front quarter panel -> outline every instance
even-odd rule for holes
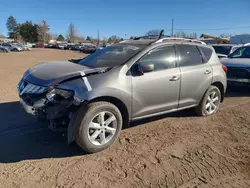
[[[129,115],[130,118],[131,116],[131,77],[126,76],[126,73],[127,69],[125,64],[124,66],[115,68],[107,72],[103,73],[95,74],[62,83],[58,86],[58,88],[71,90],[75,91],[75,97],[80,100],[83,101],[90,101],[100,97],[112,97],[117,99],[124,103],[127,108]]]

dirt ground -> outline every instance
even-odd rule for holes
[[[132,123],[130,128],[123,130],[119,139],[112,147],[102,152],[86,156],[76,145],[67,145],[64,133],[54,133],[48,130],[45,126],[40,124],[32,117],[24,113],[18,101],[16,87],[24,72],[27,68],[40,62],[54,60],[66,60],[70,58],[76,58],[83,57],[83,54],[67,51],[40,49],[34,49],[28,52],[0,54],[0,188],[14,187],[29,188],[39,188],[43,187],[50,188],[78,188],[110,187],[119,188],[145,187],[151,188],[176,187],[183,188],[190,187],[250,188],[250,89],[241,86],[229,88],[227,96],[218,113],[210,117],[196,117],[190,110],[136,122]]]

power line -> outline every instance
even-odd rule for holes
[[[175,28],[175,30],[180,30],[178,31],[185,30],[191,30],[196,31],[200,30],[198,31],[205,30],[222,30],[235,29],[248,28],[250,28],[250,26],[245,26],[243,27],[237,27],[223,28],[219,28],[215,29],[217,28],[211,29],[179,29]]]

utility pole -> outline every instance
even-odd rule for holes
[[[97,37],[97,48],[101,47],[100,46],[99,44],[100,38],[99,33],[99,29],[98,28]]]
[[[171,35],[173,38],[174,34],[174,19],[172,19],[172,31]]]

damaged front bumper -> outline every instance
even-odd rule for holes
[[[83,105],[85,101],[83,101],[76,97],[72,97],[70,100],[62,101],[59,103],[53,104],[52,102],[45,99],[41,99],[33,105],[28,104],[21,96],[20,99],[20,103],[22,104],[23,108],[27,113],[37,117],[39,121],[41,121],[48,125],[49,128],[54,131],[61,130],[66,130],[67,132],[67,140],[68,144],[74,142],[75,138],[75,122],[77,115],[77,108],[78,110],[80,104],[82,104]]]

